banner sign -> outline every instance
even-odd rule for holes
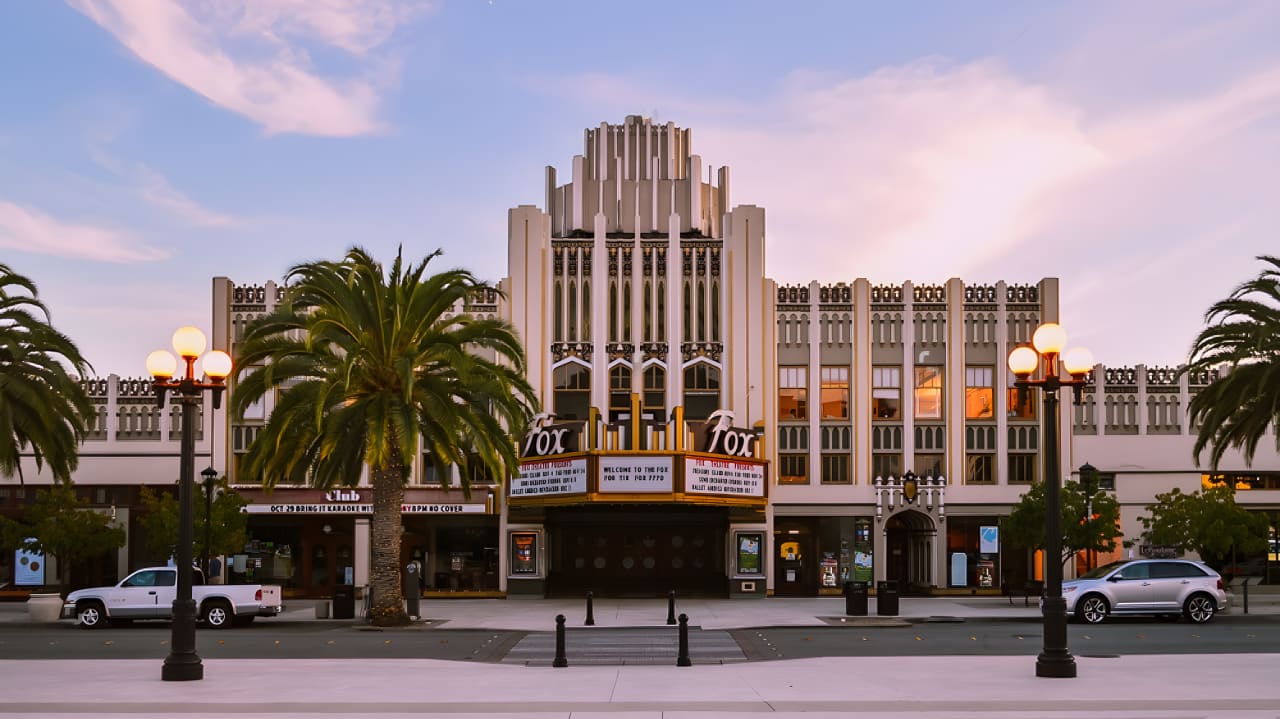
[[[649,492],[668,493],[674,491],[673,472],[673,457],[630,456],[602,456],[600,459],[599,492]]]
[[[697,457],[685,457],[685,493],[736,496],[763,497],[765,482],[765,464]]]
[[[525,462],[520,465],[519,474],[509,482],[509,497],[531,497],[583,493],[587,492],[587,460],[584,456],[576,458]]]
[[[335,503],[327,504],[282,503],[278,504],[249,504],[244,506],[242,512],[250,514],[340,514],[371,515],[374,506],[370,503]],[[440,504],[406,503],[401,505],[401,514],[482,514],[488,511],[487,505],[482,503],[458,504]]]

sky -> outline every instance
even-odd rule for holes
[[[543,205],[544,166],[556,166],[565,182],[585,129],[636,114],[688,128],[705,165],[731,167],[731,202],[765,207],[767,275],[783,284],[849,281],[936,284],[955,276],[974,284],[1060,278],[1063,326],[1105,366],[1182,364],[1209,305],[1263,269],[1256,255],[1280,253],[1280,9],[1276,2],[936,2],[886,3],[729,1],[620,3],[493,0],[53,0],[4,4],[0,32],[0,262],[35,281],[56,327],[76,341],[98,375],[144,376],[146,356],[183,324],[211,327],[211,277],[252,285],[279,278],[296,262],[336,258],[357,243],[388,259],[400,245],[413,258],[442,248],[441,267],[464,267],[493,282],[506,276],[506,210],[521,204]]]

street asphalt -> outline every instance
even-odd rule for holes
[[[441,660],[205,659],[203,681],[162,682],[159,660],[7,660],[0,657],[0,717],[131,717],[161,714],[189,719],[236,716],[298,717],[319,715],[392,718],[402,716],[539,719],[712,719],[760,713],[784,717],[925,717],[932,719],[1015,717],[1035,719],[1280,718],[1280,683],[1273,679],[1280,654],[1078,656],[1076,679],[1036,678],[1034,644],[1024,656],[944,656],[819,658],[682,667],[651,665],[545,667]],[[675,609],[704,629],[828,625],[841,622],[867,625],[933,618],[1038,618],[1037,607],[999,597],[901,598],[898,617],[878,617],[873,597],[869,617],[845,617],[843,598],[728,600],[679,600]],[[565,614],[569,626],[582,627],[585,603],[560,600],[432,600],[422,600],[423,619],[409,629],[386,630],[390,642],[396,633],[434,627],[549,630],[556,614]],[[600,600],[593,605],[596,627],[629,627],[665,625],[666,600]],[[294,601],[276,621],[344,623],[320,618],[314,601]],[[1280,615],[1280,593],[1253,588],[1249,614]],[[0,622],[28,621],[23,604],[0,602]],[[1242,613],[1241,596],[1235,594],[1229,613]],[[349,622],[353,631],[370,631],[357,620]]]

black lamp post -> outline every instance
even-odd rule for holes
[[[206,339],[201,331],[193,327],[182,327],[173,335],[173,347],[185,363],[185,373],[180,379],[174,379],[177,363],[173,355],[163,349],[152,352],[147,359],[147,366],[159,404],[163,408],[166,391],[173,391],[182,405],[182,425],[179,494],[179,536],[176,548],[177,584],[172,613],[171,650],[162,667],[162,681],[198,681],[203,678],[203,666],[195,650],[195,603],[192,597],[193,534],[194,436],[197,407],[202,399],[203,390],[212,390],[213,409],[219,408],[226,377],[230,374],[232,363],[227,353],[216,350],[205,355],[202,364],[208,382],[199,381],[195,373],[195,364],[206,346]]]
[[[211,582],[210,571],[211,518],[212,494],[217,474],[216,470],[211,466],[200,472],[204,481],[205,507],[206,511],[204,517],[204,536],[202,566],[206,582]]]
[[[1046,492],[1045,585],[1042,609],[1044,639],[1042,652],[1037,656],[1036,675],[1040,677],[1073,678],[1078,675],[1075,660],[1068,650],[1066,604],[1062,591],[1062,543],[1060,499],[1061,486],[1058,419],[1058,390],[1065,385],[1073,388],[1075,403],[1080,402],[1087,375],[1093,364],[1092,353],[1080,347],[1061,353],[1066,343],[1066,332],[1056,323],[1047,323],[1038,327],[1033,336],[1033,347],[1018,347],[1009,354],[1008,365],[1017,378],[1015,385],[1021,390],[1036,386],[1043,391],[1045,484]],[[1070,378],[1065,380],[1058,374],[1059,358]],[[1030,379],[1039,367],[1044,375],[1038,379]]]

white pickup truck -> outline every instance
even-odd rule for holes
[[[173,602],[177,592],[177,569],[173,567],[155,567],[137,570],[114,586],[82,589],[71,592],[64,602],[62,614],[63,618],[76,618],[81,628],[90,629],[144,619],[171,619]],[[277,616],[283,609],[280,587],[259,585],[204,585],[201,571],[194,568],[192,593],[196,606],[196,616],[214,629],[248,625],[258,616]]]

